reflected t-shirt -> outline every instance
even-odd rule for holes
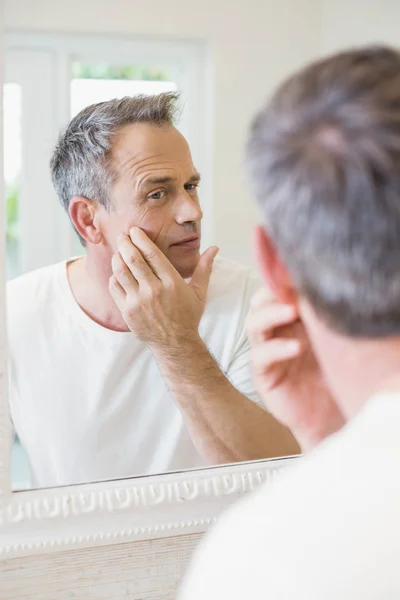
[[[9,283],[7,287],[7,313],[9,344],[10,404],[12,422],[28,458],[34,486],[53,486],[206,466],[205,462],[197,452],[184,425],[182,415],[160,374],[157,364],[150,350],[131,333],[116,332],[100,326],[84,313],[74,299],[68,280],[66,261],[27,274]],[[249,346],[244,329],[250,298],[261,284],[250,268],[217,257],[212,273],[206,306],[199,330],[209,350],[233,385],[251,400],[257,401],[249,370]]]
[[[400,593],[400,392],[379,395],[371,399],[357,416],[342,429],[281,475],[278,479],[232,507],[221,519],[214,531],[205,538],[186,576],[179,600],[365,600],[399,600]]]

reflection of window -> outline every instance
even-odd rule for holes
[[[70,113],[72,118],[85,107],[102,101],[140,94],[156,94],[168,91],[175,91],[177,87],[176,83],[171,80],[171,75],[168,69],[131,66],[115,66],[104,63],[96,64],[84,64],[75,60],[72,64],[72,70],[70,106]]]
[[[6,202],[6,227],[7,259],[7,276],[9,279],[15,277],[20,274],[19,251],[19,202],[20,186],[21,164],[21,89],[20,85],[13,83],[5,83],[3,90],[3,106],[4,122],[3,126],[4,142],[4,171]]]

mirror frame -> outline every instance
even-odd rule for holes
[[[32,554],[109,545],[124,542],[163,538],[204,532],[216,519],[219,513],[235,500],[251,492],[264,483],[272,481],[282,469],[294,461],[295,457],[226,465],[204,469],[150,476],[142,476],[130,479],[27,491],[12,492],[9,469],[4,470],[0,491],[3,505],[0,511],[0,558],[28,556]]]

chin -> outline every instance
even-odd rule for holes
[[[176,260],[171,260],[171,262],[182,278],[186,279],[191,278],[197,266],[200,256],[201,255],[197,252],[195,256],[191,257],[187,257],[186,259]]]

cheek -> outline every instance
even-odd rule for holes
[[[126,226],[126,220],[123,216],[115,214],[110,214],[104,221],[102,225],[103,234],[107,245],[112,249],[112,253],[116,251],[119,237],[122,233],[126,233],[130,230]]]
[[[166,245],[168,245],[169,233],[173,224],[173,220],[167,211],[162,207],[158,207],[149,207],[139,215],[136,215],[136,219],[131,221],[128,227],[128,231],[133,226],[139,226],[155,244],[161,249]]]
[[[130,229],[134,226],[140,227],[157,246],[162,249],[168,245],[168,234],[172,226],[170,214],[163,207],[151,206],[145,208],[132,210],[131,206],[128,210],[110,212],[103,217],[101,225],[107,245],[115,252],[117,247],[119,236],[123,233],[129,235]]]

